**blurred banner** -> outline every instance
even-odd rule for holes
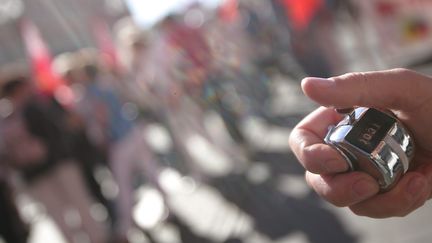
[[[432,4],[432,0],[354,0],[353,2],[359,6],[361,20],[364,25],[365,32],[367,29],[371,41],[386,63],[390,66],[394,66],[411,65],[429,58],[432,50],[432,37],[431,33],[432,23],[432,11],[430,11]]]

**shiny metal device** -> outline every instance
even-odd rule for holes
[[[335,126],[331,126],[324,140],[328,144],[340,152],[347,162],[351,170],[356,170],[365,172],[369,174],[377,180],[382,191],[386,191],[396,184],[402,175],[408,170],[410,162],[414,155],[414,145],[412,137],[404,126],[393,114],[372,108],[359,107],[354,109],[349,110],[344,119]]]

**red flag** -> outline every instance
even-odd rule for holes
[[[38,89],[47,94],[52,95],[58,88],[64,84],[61,78],[53,72],[52,67],[52,57],[44,41],[41,36],[39,31],[36,25],[30,21],[25,20],[21,22],[21,32],[27,52],[28,57],[30,61],[33,73],[33,78],[36,82]]]
[[[219,9],[219,14],[221,19],[227,22],[233,22],[238,19],[239,14],[238,11],[238,4],[237,0],[224,0]]]
[[[281,0],[285,8],[286,13],[289,17],[292,23],[293,28],[297,30],[301,30],[306,28],[316,13],[318,9],[322,7],[324,3],[323,0]]]

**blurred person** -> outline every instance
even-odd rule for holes
[[[9,164],[19,171],[27,183],[29,194],[44,205],[48,213],[54,220],[59,227],[68,242],[76,242],[84,237],[93,243],[103,243],[106,239],[105,227],[90,215],[90,210],[92,202],[84,184],[77,162],[73,157],[67,134],[63,128],[63,124],[59,123],[57,107],[53,108],[50,99],[37,94],[32,84],[25,77],[17,77],[9,80],[2,86],[2,95],[4,100],[10,103],[11,111],[9,115],[3,119],[2,127],[5,153]],[[21,152],[26,147],[26,153]]]
[[[127,17],[119,20],[115,23],[113,32],[114,32],[117,51],[120,58],[121,64],[124,68],[123,72],[131,73],[135,72],[139,66],[140,59],[138,58],[145,49],[141,47],[144,47],[147,41],[144,31],[139,28],[131,17]]]
[[[167,36],[169,32],[159,24],[153,31],[151,39],[148,35],[142,33],[138,28],[126,28],[122,31],[118,31],[119,38],[124,41],[123,46],[127,46],[125,52],[133,54],[130,61],[130,69],[131,73],[126,77],[125,84],[133,88],[132,93],[133,99],[139,105],[140,109],[148,109],[155,120],[166,128],[173,142],[174,148],[169,153],[176,154],[176,161],[191,162],[192,158],[185,143],[186,138],[184,135],[186,131],[190,131],[189,127],[194,127],[195,122],[194,115],[187,112],[181,112],[178,108],[184,94],[181,82],[185,75],[179,68],[190,63],[179,50],[172,45]],[[187,128],[177,126],[179,120],[176,114],[180,114],[189,118],[194,121],[193,124],[189,124]],[[194,166],[187,166],[187,170],[193,171],[192,174],[197,175],[199,174]],[[177,168],[183,170],[184,166],[177,164]]]
[[[80,168],[84,177],[86,185],[94,199],[95,199],[104,206],[108,214],[111,226],[115,224],[116,218],[113,202],[103,193],[102,184],[106,178],[98,179],[95,174],[98,169],[107,167],[108,157],[106,149],[96,146],[91,140],[87,132],[88,128],[87,128],[83,118],[79,113],[74,110],[73,100],[67,108],[59,107],[58,111],[60,119],[59,122],[65,124],[63,131],[64,130],[70,140],[71,152],[73,156],[79,163]],[[73,54],[67,52],[59,55],[54,59],[53,64],[54,72],[66,80],[70,80],[79,78],[79,73],[73,72],[74,67],[78,64],[75,63],[76,60],[72,58]],[[79,93],[75,92],[72,96],[75,99],[79,98]],[[69,90],[73,93],[72,89]],[[54,98],[54,103],[56,103]]]
[[[192,163],[187,167],[195,178],[205,179],[204,173],[195,164],[197,151],[191,145],[192,140],[197,139],[221,153],[228,154],[234,159],[241,161],[246,160],[235,150],[235,146],[216,140],[209,134],[204,122],[206,111],[202,105],[203,83],[207,78],[208,72],[212,61],[204,35],[183,24],[174,16],[168,16],[155,28],[151,42],[146,42],[143,46],[140,41],[132,48],[138,48],[140,55],[134,56],[139,68],[136,68],[133,80],[141,96],[146,96],[152,104],[151,108],[157,118],[167,129],[173,142],[174,148],[186,163]],[[196,47],[192,46],[195,41],[201,43]],[[193,39],[193,43],[185,43],[189,39]],[[199,40],[194,40],[195,35],[199,35]],[[236,166],[241,167],[239,162]],[[203,57],[210,58],[207,60]]]
[[[146,141],[144,135],[145,124],[137,123],[127,116],[123,101],[113,89],[106,84],[97,62],[97,57],[91,55],[96,53],[89,53],[85,49],[73,54],[70,58],[76,58],[79,64],[71,70],[77,75],[68,75],[67,82],[74,88],[80,87],[79,94],[80,97],[75,105],[76,111],[83,116],[87,127],[87,133],[92,142],[107,152],[109,164],[119,188],[118,200],[116,204],[116,222],[114,236],[122,242],[127,242],[127,234],[134,224],[132,216],[132,210],[134,203],[134,190],[132,180],[138,171],[145,175],[147,180],[153,185],[157,187],[157,179],[160,169],[155,158]]]
[[[121,41],[120,48],[124,48],[120,51],[126,53],[129,57],[126,64],[130,73],[126,79],[127,85],[132,83],[131,87],[139,90],[139,95],[134,96],[148,97],[146,101],[142,102],[136,102],[141,106],[150,106],[150,109],[157,110],[164,104],[172,83],[178,83],[182,79],[188,87],[188,92],[194,92],[200,89],[205,76],[205,71],[209,65],[211,59],[206,41],[200,29],[193,28],[181,23],[175,16],[171,15],[162,20],[151,32],[146,32],[141,30],[137,27],[130,23],[118,31],[118,37]],[[187,76],[191,79],[183,79],[179,76]],[[130,93],[134,93],[131,89]]]
[[[1,156],[2,161],[0,165],[0,219],[1,217],[0,225],[0,238],[2,237],[6,243],[23,243],[27,242],[30,231],[30,227],[22,218],[18,210],[15,200],[15,192],[10,182],[10,175],[11,171],[5,163],[5,155]],[[3,148],[0,149],[4,152]],[[0,124],[1,127],[1,121]]]
[[[125,99],[136,104],[139,108],[139,112],[149,120],[155,120],[160,122],[160,109],[161,102],[158,100],[157,93],[152,87],[155,74],[161,68],[156,65],[156,57],[153,52],[154,47],[153,42],[154,37],[153,30],[145,31],[142,30],[129,18],[118,20],[115,26],[115,32],[117,43],[117,48],[124,67],[121,77],[117,77],[117,79],[113,86],[119,95]]]
[[[431,197],[432,189],[432,131],[430,127],[432,116],[432,78],[406,69],[394,69],[382,71],[355,73],[351,73],[326,79],[318,78],[307,78],[302,81],[302,87],[305,94],[310,98],[324,106],[319,108],[310,114],[294,128],[290,137],[290,144],[299,161],[306,169],[306,179],[308,183],[318,194],[331,203],[340,207],[349,207],[355,214],[374,218],[401,217],[409,214],[420,207]],[[336,150],[322,142],[329,126],[337,123],[342,117],[331,107],[357,107],[355,106],[373,107],[390,110],[405,124],[410,131],[416,144],[415,156],[408,171],[396,185],[389,191],[379,194],[379,186],[376,180],[366,173],[356,171],[348,173],[348,164]]]
[[[191,63],[187,71],[190,76],[195,76],[197,80],[194,82],[198,82],[205,77],[211,63],[212,59],[208,43],[200,26],[192,26],[175,19],[173,15],[168,16],[162,21],[161,26],[165,35],[165,38],[168,44],[184,54],[186,59]]]
[[[260,60],[262,56],[260,52],[255,50],[263,47],[262,43],[258,42],[250,37],[252,35],[247,31],[251,20],[244,14],[234,22],[226,23],[219,19],[209,21],[207,34],[212,52],[213,62],[210,73],[205,84],[205,94],[204,98],[212,109],[218,112],[233,139],[244,148],[248,149],[247,138],[242,129],[242,123],[248,118],[252,116],[261,116],[268,112],[265,108],[266,102],[269,96],[268,83],[269,80],[264,71],[264,66]],[[240,5],[238,10],[242,13],[251,10]]]
[[[246,141],[240,126],[246,114],[245,96],[240,98],[245,90],[252,90],[258,81],[250,75],[255,69],[254,65],[255,54],[251,51],[255,47],[246,34],[246,30],[241,19],[235,19],[228,24],[217,18],[207,20],[202,26],[193,28],[186,25],[185,29],[191,29],[192,33],[180,30],[173,31],[174,38],[173,47],[175,48],[182,43],[179,39],[186,43],[184,36],[199,40],[200,44],[196,51],[199,57],[209,59],[201,64],[192,58],[192,54],[182,56],[185,60],[176,68],[185,74],[179,78],[185,97],[181,98],[185,100],[190,99],[197,107],[189,110],[195,110],[195,115],[197,127],[201,124],[202,128],[198,129],[198,133],[208,140],[211,144],[235,160],[239,169],[243,166],[241,162],[246,162]],[[204,122],[208,110],[216,111],[222,120],[230,136],[234,141],[220,141],[212,137],[208,132]],[[168,25],[168,30],[173,30],[177,25],[174,18],[167,18],[162,26]]]

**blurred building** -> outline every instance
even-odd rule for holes
[[[16,61],[25,61],[26,57],[25,50],[21,38],[19,26],[22,19],[32,20],[39,29],[43,38],[54,55],[62,52],[75,50],[82,47],[96,46],[93,27],[97,21],[106,24],[110,26],[119,19],[130,14],[123,0],[0,0],[0,65]]]

